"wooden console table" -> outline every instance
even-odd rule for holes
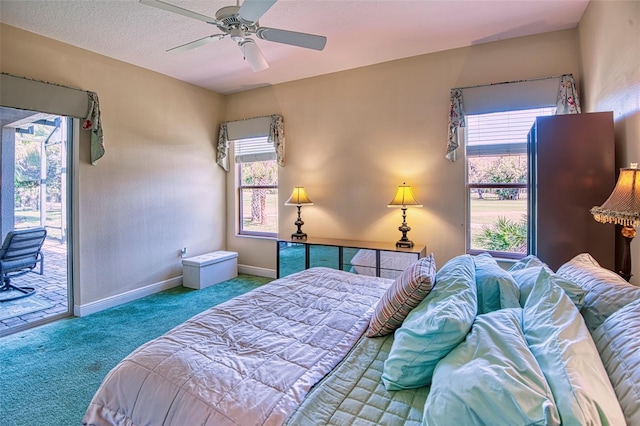
[[[419,259],[426,256],[426,247],[422,245],[415,245],[411,248],[396,248],[395,243],[358,241],[351,240],[320,238],[311,237],[305,240],[292,239],[288,236],[283,238],[279,237],[277,241],[276,253],[277,273],[278,278],[300,270],[307,269],[313,266],[324,266],[342,270],[351,270],[351,266],[358,266],[369,271],[372,276],[375,270],[375,276],[384,276],[388,277],[399,274],[404,268],[391,266],[387,267],[381,266],[392,256],[399,257],[404,253],[409,257],[406,261],[399,263],[409,264]],[[369,256],[370,262],[365,265],[352,265],[351,261],[361,250],[369,250],[373,251],[374,256]],[[313,261],[314,250],[318,251],[317,256],[319,260]],[[288,249],[294,249],[293,254],[289,256]],[[382,258],[385,252],[389,252],[384,260]],[[283,269],[283,262],[287,263]]]

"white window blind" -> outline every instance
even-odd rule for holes
[[[554,113],[556,107],[544,108],[471,115],[466,115],[467,125],[465,130],[467,137],[467,156],[521,155],[526,153],[527,136],[537,116],[550,115]]]
[[[259,137],[257,138],[248,138],[236,140],[234,141],[235,161],[237,163],[246,163],[264,161],[276,160],[276,154],[274,144],[269,141],[267,137]]]

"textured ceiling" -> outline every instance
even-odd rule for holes
[[[135,0],[0,0],[0,22],[29,31],[173,77],[221,93],[230,93],[373,64],[413,56],[481,43],[575,27],[589,0],[384,0],[280,0],[259,20],[262,26],[323,35],[328,38],[325,50],[317,51],[261,40],[256,41],[270,65],[269,69],[255,73],[250,69],[237,45],[227,38],[188,51],[165,52],[170,48],[219,32],[215,26],[142,4]],[[219,8],[236,4],[232,1],[165,0],[170,3],[212,17]]]

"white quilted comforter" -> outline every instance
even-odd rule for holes
[[[106,377],[92,400],[83,420],[84,425],[281,425],[301,402],[311,388],[341,361],[366,329],[373,307],[392,281],[373,277],[356,275],[327,268],[313,268],[306,271],[283,278],[203,312],[160,337],[140,347],[117,365]]]

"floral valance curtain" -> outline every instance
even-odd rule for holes
[[[450,96],[450,106],[449,117],[448,136],[446,158],[451,161],[455,161],[455,152],[459,145],[459,129],[465,126],[465,119],[462,94],[462,89],[452,89]]]
[[[84,120],[82,127],[83,129],[91,131],[91,148],[90,156],[92,165],[95,165],[98,160],[103,157],[105,152],[104,143],[104,139],[101,119],[98,95],[94,92],[87,92],[89,99],[89,108]]]
[[[273,144],[276,154],[277,164],[282,167],[284,166],[285,150],[284,121],[282,115],[270,115],[268,128],[264,129],[261,136],[267,136],[269,141]],[[229,172],[229,132],[228,125],[235,122],[223,122],[220,126],[217,147],[217,164],[226,171]],[[255,137],[260,135],[252,134],[246,137]],[[255,120],[255,119],[242,120],[242,121]]]
[[[556,115],[581,113],[580,103],[574,80],[572,74],[569,74],[560,76],[560,84],[556,101]]]
[[[457,88],[451,90],[450,100],[448,134],[446,154],[446,158],[451,161],[455,161],[456,157],[456,150],[459,146],[460,129],[465,127],[465,112],[463,98],[463,91],[466,89],[475,89],[482,86],[473,86],[475,87]],[[575,114],[581,112],[579,99],[574,80],[572,74],[567,74],[550,78],[559,78],[559,85],[555,101],[556,105],[556,114]],[[532,82],[537,80],[524,80],[520,81],[492,84],[487,86]],[[552,97],[548,101],[548,105],[553,105],[552,93],[545,95],[546,91],[543,94],[546,100],[548,95]],[[538,81],[549,79],[539,79]]]
[[[94,92],[28,78],[16,76],[5,73],[0,73],[0,105],[10,108],[47,113],[82,119],[82,128],[91,131],[91,163],[94,165],[105,154],[104,141],[98,95]]]
[[[218,134],[217,152],[216,161],[218,165],[228,172],[229,170],[229,160],[228,156],[229,142],[227,134],[227,123],[223,122],[220,126],[219,135]]]

